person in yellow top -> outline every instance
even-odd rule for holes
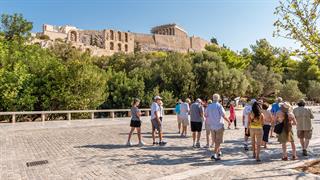
[[[264,116],[262,112],[262,109],[259,103],[257,102],[255,102],[252,106],[252,111],[249,116],[249,125],[251,140],[252,144],[253,156],[256,160],[258,162],[260,162],[260,148],[262,140],[263,130]]]

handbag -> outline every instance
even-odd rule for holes
[[[283,132],[284,122],[282,122],[277,124],[276,124],[274,128],[274,132],[277,134],[281,134],[282,130]]]

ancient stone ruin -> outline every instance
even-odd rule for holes
[[[160,51],[169,51],[186,53],[187,52],[195,52],[202,51],[209,42],[199,37],[194,37],[196,36],[189,37],[186,31],[176,24],[169,24],[153,27],[151,30],[151,34],[146,34],[120,31],[112,29],[96,30],[82,30],[70,25],[60,26],[56,26],[45,24],[43,26],[43,32],[36,34],[41,35],[45,35],[49,37],[50,41],[54,41],[59,39],[71,42],[73,47],[78,48],[84,51],[89,51],[92,55],[101,56],[110,56],[117,52],[130,53],[137,51],[145,52]],[[47,47],[49,43],[42,41],[34,41],[43,47]]]

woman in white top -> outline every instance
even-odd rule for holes
[[[185,102],[183,102],[180,106],[180,116],[179,114],[182,124],[183,128],[182,129],[181,137],[186,137],[187,135],[187,127],[189,124],[189,114],[190,110],[189,103],[191,102],[189,98],[187,98]]]

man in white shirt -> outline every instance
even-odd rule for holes
[[[208,106],[206,110],[205,115],[209,124],[209,129],[210,127],[212,138],[213,143],[214,141],[214,155],[210,158],[216,160],[220,160],[221,153],[220,148],[221,143],[223,142],[224,126],[224,120],[228,122],[228,125],[230,125],[230,122],[226,115],[225,111],[223,107],[219,102],[220,98],[220,94],[214,94],[213,97],[213,103]]]
[[[161,109],[159,105],[162,98],[159,96],[155,96],[154,98],[154,102],[152,103],[151,110],[151,117],[152,131],[153,145],[160,144],[158,145],[164,145],[167,143],[163,141],[162,127],[162,123],[160,119]],[[158,130],[159,136],[159,143],[155,141],[155,130]]]
[[[243,119],[243,125],[245,128],[244,144],[244,148],[246,152],[247,151],[249,150],[248,145],[248,140],[250,136],[250,133],[248,125],[249,117],[250,114],[252,110],[252,104],[257,101],[254,99],[252,99],[249,103],[248,102],[244,108],[243,112],[243,116],[242,121]]]

